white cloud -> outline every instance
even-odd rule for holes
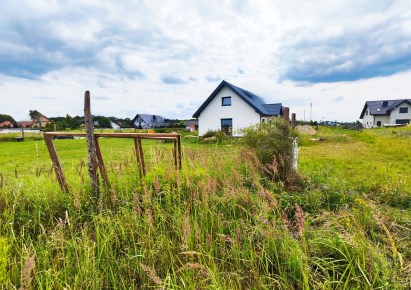
[[[95,114],[113,115],[120,117],[133,117],[136,112],[163,114],[167,117],[189,118],[223,78],[260,95],[270,102],[282,101],[301,117],[313,102],[313,118],[321,119],[355,120],[365,100],[384,98],[406,98],[409,93],[411,54],[411,3],[405,0],[391,1],[354,0],[344,1],[233,1],[102,1],[91,0],[67,1],[18,1],[6,0],[2,5],[2,16],[0,20],[0,85],[0,113],[7,113],[23,120],[30,109],[36,109],[49,116],[82,115],[82,98],[85,90],[90,89],[95,98]]]

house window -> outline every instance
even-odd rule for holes
[[[381,121],[377,121],[377,126],[380,127],[381,127]]]
[[[231,106],[231,96],[227,97],[222,97],[222,106]]]
[[[366,111],[365,114],[368,115],[368,111]]]
[[[410,119],[396,119],[396,124],[410,124]]]
[[[408,107],[400,107],[399,109],[399,113],[408,113]]]
[[[228,135],[232,135],[232,119],[221,119],[221,130],[224,134]]]

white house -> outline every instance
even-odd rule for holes
[[[136,114],[136,115],[131,121],[132,125],[136,128],[144,129],[153,128],[163,127],[165,124],[165,118],[159,115],[141,114]]]
[[[211,130],[215,131],[220,130],[229,135],[238,136],[242,136],[242,129],[258,123],[263,122],[272,117],[282,115],[283,109],[281,103],[273,104],[265,104],[261,98],[250,92],[224,81],[222,81],[219,85],[206,100],[194,114],[193,117],[198,119],[199,133],[200,136]]]
[[[122,128],[121,124],[118,123],[113,121],[110,121],[111,127],[116,130],[120,130]]]
[[[371,101],[367,101],[364,106],[360,116],[364,128],[368,128],[379,127],[386,125],[399,124],[409,124],[411,119],[411,99],[400,99],[396,100],[389,100]]]

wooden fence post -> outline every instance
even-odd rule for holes
[[[104,163],[103,158],[100,147],[98,137],[96,136],[94,136],[95,143],[99,169],[100,169],[101,176],[104,182],[104,185],[108,188],[110,188],[110,185],[106,168]]]
[[[296,125],[296,114],[294,113],[292,113],[291,117],[292,115],[292,127],[295,127]]]
[[[88,148],[88,170],[91,182],[92,191],[96,198],[100,196],[100,191],[98,177],[98,160],[96,151],[96,147],[94,135],[94,129],[93,118],[91,114],[90,101],[90,91],[85,91],[84,113],[86,130],[86,136]]]
[[[45,133],[44,135],[44,139],[50,155],[50,157],[52,161],[53,167],[57,176],[58,181],[60,185],[61,189],[67,193],[69,192],[69,188],[66,182],[66,180],[61,167],[54,145],[52,141],[52,136]]]

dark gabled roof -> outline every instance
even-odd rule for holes
[[[411,99],[400,99],[396,100],[387,100],[371,101],[367,101],[364,106],[359,119],[363,119],[363,117],[367,108],[369,108],[369,110],[371,115],[385,115],[390,114],[390,113],[394,108],[398,106],[404,102],[408,102],[411,106]],[[386,105],[384,105],[384,102],[386,102]]]
[[[136,114],[136,115],[131,121],[132,125],[134,123],[138,116],[139,117],[147,124],[156,123],[163,123],[165,121],[163,117],[159,115],[141,114]],[[155,118],[155,122],[153,122],[153,115]]]
[[[282,115],[282,105],[281,103],[277,103],[275,104],[263,104],[263,106],[269,114],[269,115],[274,116]]]
[[[282,103],[274,104],[264,104],[263,100],[258,96],[248,91],[233,85],[223,80],[219,85],[194,114],[192,118],[198,118],[201,113],[214,98],[226,85],[229,88],[234,92],[249,105],[258,113],[265,116],[274,116],[282,114]]]

